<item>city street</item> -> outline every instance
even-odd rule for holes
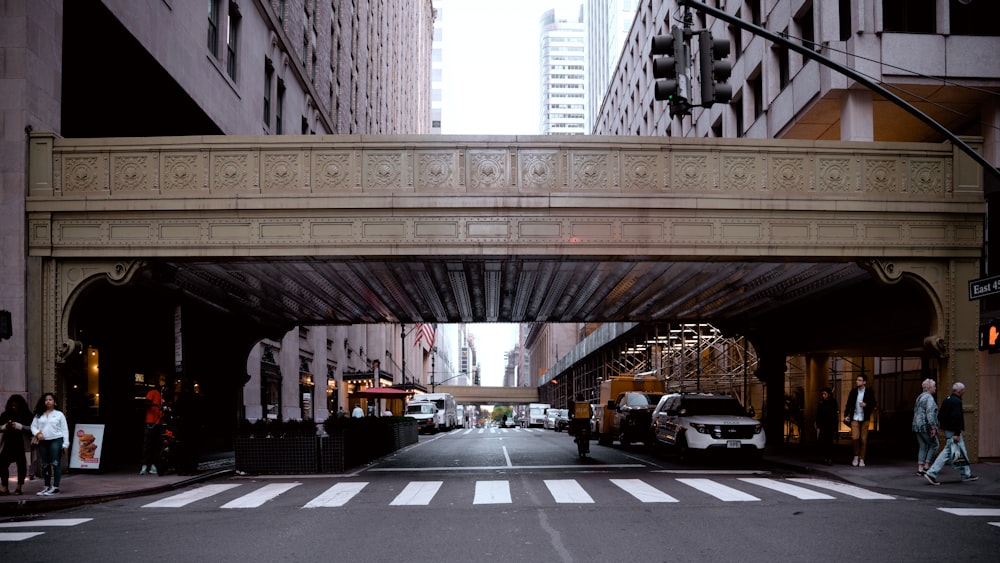
[[[650,456],[640,445],[627,450],[593,445],[591,458],[579,459],[570,435],[546,430],[486,428],[422,436],[419,443],[350,474],[333,476],[232,476],[170,492],[52,512],[29,521],[0,524],[5,561],[130,560],[155,561],[466,561],[500,559],[504,561],[930,561],[935,560],[994,561],[1000,545],[1000,501],[974,496],[906,495],[788,471],[766,463],[756,467],[721,462],[680,464],[668,456]]]

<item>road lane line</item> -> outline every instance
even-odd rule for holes
[[[759,501],[760,499],[756,497],[714,481],[707,479],[696,478],[694,479],[677,479],[677,481],[710,495],[720,500],[728,502],[739,501]]]
[[[22,541],[40,535],[44,534],[44,532],[5,532],[0,534],[0,542],[7,542]]]
[[[69,518],[65,519],[53,519],[45,520],[43,519],[0,523],[0,528],[27,528],[50,527],[62,527],[75,526],[92,520],[92,518]]]
[[[575,480],[568,479],[566,480],[545,480],[543,481],[557,503],[594,503],[594,501]]]
[[[506,461],[507,467],[513,467],[513,465],[510,458],[508,450],[507,450],[506,446],[502,446],[504,457]]]
[[[255,508],[259,507],[268,501],[301,484],[297,482],[287,483],[268,484],[248,494],[242,496],[221,506],[221,508]]]
[[[475,494],[473,504],[508,504],[512,502],[510,492],[509,481],[503,480],[498,481],[476,481]]]
[[[745,482],[790,495],[803,500],[828,499],[833,499],[836,497],[785,482],[772,479],[760,478],[739,478],[739,480]]]
[[[938,510],[955,515],[962,516],[984,516],[991,517],[1000,516],[1000,509],[984,508],[938,508]]]
[[[617,486],[630,494],[644,503],[667,502],[679,502],[669,495],[638,479],[611,479],[610,481]]]
[[[302,507],[305,508],[328,507],[339,507],[344,505],[363,489],[369,482],[342,482],[334,485]]]
[[[396,506],[428,505],[443,483],[442,481],[415,481],[408,484],[390,504]]]
[[[820,488],[829,490],[864,500],[895,500],[895,497],[867,490],[853,485],[812,478],[791,478],[790,480],[796,482]]]
[[[177,494],[142,506],[142,508],[176,508],[185,506],[189,504],[212,496],[233,488],[240,486],[239,484],[219,484],[215,485],[207,485]]]

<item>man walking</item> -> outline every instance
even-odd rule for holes
[[[856,380],[856,387],[850,391],[844,410],[844,424],[850,426],[854,455],[851,466],[865,467],[865,460],[871,414],[878,405],[873,391],[867,388],[867,376],[861,373]]]
[[[937,476],[940,471],[957,453],[962,453],[968,460],[968,455],[962,434],[964,430],[964,417],[962,409],[962,397],[965,391],[965,385],[959,381],[952,385],[952,394],[942,402],[938,415],[939,426],[945,436],[945,446],[938,455],[933,464],[924,474],[925,478],[933,485],[940,485]],[[955,468],[961,473],[963,481],[975,481],[979,478],[972,474],[970,465],[966,464]]]

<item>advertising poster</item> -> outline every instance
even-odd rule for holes
[[[76,424],[75,433],[72,439],[72,446],[69,453],[69,467],[83,469],[99,469],[102,448],[104,429],[104,424]]]

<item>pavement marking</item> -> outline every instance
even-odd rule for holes
[[[476,481],[475,494],[473,504],[508,504],[512,502],[510,491],[509,481],[503,480],[499,481]]]
[[[92,520],[92,518],[66,518],[68,519],[31,520],[11,522],[0,523],[0,528],[27,528],[50,527],[62,527],[75,526]]]
[[[510,458],[509,453],[506,446],[502,446],[502,450],[506,461],[506,465],[509,467],[513,467],[513,465]]]
[[[334,485],[321,494],[310,501],[302,508],[329,507],[339,507],[344,505],[363,489],[369,482],[342,482]]]
[[[594,503],[594,500],[588,495],[577,481],[573,480],[545,480],[543,481],[557,503]]]
[[[233,488],[240,486],[239,484],[218,484],[214,485],[206,485],[150,503],[143,505],[142,508],[176,508],[185,506],[189,504],[212,496]]]
[[[279,483],[266,485],[248,494],[242,496],[221,506],[221,508],[255,508],[259,507],[268,501],[301,484],[296,481],[291,483]]]
[[[714,481],[707,479],[695,478],[693,479],[677,479],[677,481],[722,500],[727,502],[738,501],[759,501],[760,499],[756,497]]]
[[[26,540],[36,536],[44,534],[44,532],[4,532],[0,534],[0,542],[10,542]]]
[[[895,497],[867,490],[853,485],[819,479],[809,478],[792,478],[788,480],[836,492],[864,500],[895,500]]]
[[[443,483],[442,481],[415,481],[409,483],[389,505],[400,506],[425,505],[429,504]]]
[[[938,508],[938,510],[958,516],[984,516],[991,517],[1000,516],[1000,509],[976,508]]]
[[[610,479],[611,482],[644,503],[667,502],[679,502],[675,498],[638,479]]]
[[[781,481],[764,478],[739,478],[739,480],[745,482],[763,487],[790,495],[803,500],[826,499],[834,499],[835,497],[816,491]]]
[[[1000,527],[1000,522],[990,522],[987,524],[995,526]]]
[[[647,466],[643,464],[602,464],[598,465],[582,466],[578,464],[568,464],[566,465],[540,465],[518,466],[497,465],[495,466],[455,466],[433,467],[383,467],[367,469],[366,472],[427,472],[450,471],[463,471],[486,470],[490,471],[504,469],[532,470],[537,469],[575,469],[583,471],[603,470],[611,468],[642,468]]]
[[[718,470],[696,469],[684,469],[672,470],[663,469],[659,470],[653,470],[654,473],[679,474],[717,475],[768,475],[772,473],[767,470],[761,470],[749,469],[745,470],[731,469]]]

